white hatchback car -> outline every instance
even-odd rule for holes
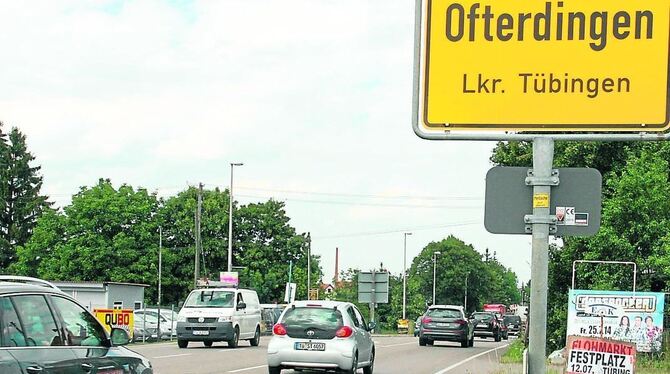
[[[282,369],[316,369],[340,371],[347,373],[356,373],[358,368],[363,368],[364,374],[372,374],[374,365],[375,347],[370,332],[375,326],[375,322],[367,323],[358,309],[352,303],[332,301],[296,301],[286,308],[273,328],[273,336],[268,346],[268,360],[269,374],[279,374]]]

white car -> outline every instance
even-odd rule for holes
[[[214,342],[225,341],[231,349],[237,347],[240,339],[248,340],[251,346],[258,346],[260,342],[261,309],[256,291],[247,289],[227,288],[204,288],[193,290],[189,295],[179,313],[177,324],[177,343],[180,348],[186,348],[191,340],[203,342],[205,346],[211,347]]]
[[[177,314],[172,312],[170,309],[161,309],[160,313],[161,317],[160,325],[161,335],[161,339],[168,339],[171,337],[176,337],[176,332]],[[138,309],[133,312],[136,319],[140,318],[158,325],[158,309]]]
[[[296,301],[285,309],[278,322],[273,328],[273,336],[268,346],[268,361],[269,374],[279,374],[284,369],[315,369],[339,371],[347,373],[356,373],[358,368],[363,368],[364,374],[372,374],[374,366],[375,348],[370,332],[375,326],[375,322],[367,323],[360,312],[352,303],[332,301]]]

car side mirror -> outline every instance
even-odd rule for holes
[[[372,321],[370,322],[369,322],[367,327],[367,331],[372,331],[377,327],[376,322]]]
[[[181,309],[183,307],[184,303],[185,302],[181,301],[178,303],[178,308]]]
[[[110,336],[111,342],[113,346],[120,346],[127,345],[131,340],[129,335],[127,331],[123,329],[117,328],[112,328]]]
[[[246,309],[246,303],[242,302],[239,302],[237,305],[237,310],[241,310]]]

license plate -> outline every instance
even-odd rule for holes
[[[478,327],[487,327],[487,324],[483,324],[481,323],[476,326]]]
[[[325,351],[325,343],[303,342],[296,342],[294,348],[295,346],[295,350],[317,351]]]
[[[437,323],[437,326],[442,327],[451,327],[451,324],[449,323]]]
[[[193,335],[209,335],[209,331],[205,330],[194,330],[193,333]]]

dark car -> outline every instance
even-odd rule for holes
[[[513,315],[509,314],[511,315],[505,315],[503,318],[503,322],[508,328],[509,334],[516,336],[518,336],[519,333],[522,325],[521,317],[517,315]]]
[[[434,341],[445,341],[460,342],[462,348],[472,347],[474,342],[474,326],[466,317],[462,307],[458,306],[444,305],[434,305],[427,310],[421,322],[419,332],[419,346],[433,345]]]
[[[486,338],[492,337],[497,342],[501,341],[502,335],[501,322],[493,312],[476,312],[471,315],[471,319],[475,320],[474,336]]]
[[[153,373],[150,362],[142,356],[122,346],[128,343],[130,339],[128,334],[125,330],[113,328],[110,336],[93,315],[73,299],[49,283],[38,279],[26,277],[0,276],[0,373],[21,373],[25,374],[46,373],[149,374]]]

